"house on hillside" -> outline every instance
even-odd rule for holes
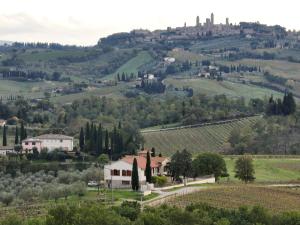
[[[56,149],[60,149],[64,151],[73,151],[73,137],[57,134],[46,134],[35,137],[29,138],[28,138],[22,141],[22,150],[24,151],[31,152],[35,147],[39,153],[43,149],[47,149],[48,151],[52,151]]]
[[[0,156],[14,155],[18,153],[14,150],[14,147],[10,146],[0,146]]]
[[[4,127],[6,124],[6,120],[0,119],[0,127]]]
[[[131,188],[131,182],[132,166],[135,157],[138,165],[138,169],[139,179],[140,185],[146,184],[146,178],[145,174],[146,164],[146,157],[143,152],[137,156],[131,155],[127,155],[117,161],[113,162],[109,165],[105,165],[104,170],[104,179],[105,183],[108,187],[119,188]],[[169,162],[169,158],[165,157],[151,157],[151,161],[152,175],[154,176],[163,175],[167,174],[167,165]]]

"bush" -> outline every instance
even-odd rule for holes
[[[152,183],[156,184],[157,186],[161,187],[165,186],[165,185],[167,182],[167,177],[163,176],[153,176],[152,179]]]

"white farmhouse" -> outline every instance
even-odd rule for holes
[[[130,188],[131,186],[132,165],[135,157],[136,158],[138,166],[139,181],[140,185],[146,184],[145,167],[146,169],[146,157],[144,157],[142,153],[138,156],[128,155],[117,161],[113,162],[109,165],[105,165],[104,170],[104,179],[105,183],[108,187],[117,188]],[[169,159],[165,157],[151,157],[151,161],[152,175],[155,176],[159,175],[163,175],[167,173],[166,167],[169,161]]]
[[[73,149],[73,137],[57,134],[47,134],[35,137],[26,139],[22,141],[22,149],[25,151],[32,151],[35,147],[39,153],[43,149],[47,149],[48,151],[52,151],[56,149],[60,149],[64,151],[72,151]]]
[[[0,156],[4,156],[17,154],[17,153],[14,149],[14,147],[10,146],[0,146]]]

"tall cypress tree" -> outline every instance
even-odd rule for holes
[[[105,151],[108,155],[109,151],[109,136],[108,131],[106,128],[105,135],[105,144],[104,142],[105,146]]]
[[[132,169],[132,173],[131,180],[132,188],[134,191],[138,191],[139,189],[139,182],[138,167],[136,158],[134,158]]]
[[[18,145],[19,143],[19,131],[18,126],[16,126],[15,135],[15,145]]]
[[[85,134],[85,142],[87,143],[90,139],[90,126],[89,122],[86,123]]]
[[[98,149],[97,151],[98,139],[98,135],[97,128],[95,125],[93,128],[93,144],[92,151],[96,153],[97,153]]]
[[[145,170],[146,182],[151,183],[152,176],[151,161],[150,154],[148,150],[147,155],[146,167]]]
[[[4,124],[3,133],[3,146],[7,146],[7,128]]]
[[[82,127],[81,126],[79,141],[80,150],[83,151],[85,142],[84,135],[84,131]]]
[[[20,139],[21,143],[26,137],[25,138],[26,134],[25,136],[25,130],[23,120],[21,123]]]
[[[103,125],[99,124],[98,131],[98,136],[97,145],[97,149],[98,155],[102,154],[103,152],[103,137],[102,126]]]

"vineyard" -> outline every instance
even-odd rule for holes
[[[167,204],[171,205],[175,205],[180,207],[184,207],[193,203],[206,203],[212,206],[222,208],[237,208],[245,205],[250,206],[258,205],[267,208],[270,212],[275,213],[293,210],[300,210],[300,189],[284,188],[274,188],[258,186],[248,185],[241,185],[239,186],[221,186],[214,188],[202,190],[198,192],[186,195],[178,196],[167,201]]]
[[[143,135],[145,139],[145,147],[150,148],[155,147],[157,151],[165,155],[170,155],[174,153],[178,150],[186,149],[191,152],[195,153],[203,151],[221,151],[226,145],[231,132],[234,128],[239,127],[246,127],[250,126],[254,124],[258,121],[260,117],[256,116],[254,117],[250,117],[234,121],[223,123],[203,126],[188,128],[174,128],[167,130],[159,130],[143,131]]]

